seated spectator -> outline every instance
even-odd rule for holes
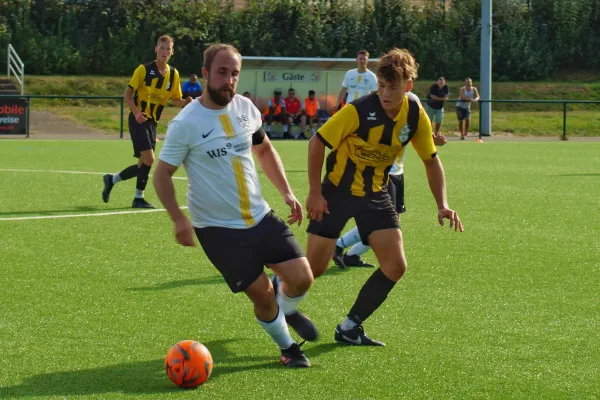
[[[243,96],[251,100],[252,102],[253,104],[254,102],[254,101],[251,96],[250,92],[246,91],[243,94]]]
[[[302,109],[303,108],[299,99],[295,95],[295,91],[292,87],[288,91],[288,97],[284,98],[286,111],[287,113],[288,123],[291,132],[291,125],[300,125],[300,132],[298,136],[294,136],[295,139],[301,138],[306,138],[304,135],[304,130],[301,128],[306,125],[306,118],[303,114]]]
[[[199,97],[203,92],[201,84],[198,82],[196,74],[191,74],[188,81],[184,82],[182,86],[182,93],[184,99],[189,96],[193,98]]]
[[[316,99],[314,90],[310,90],[308,93],[308,97],[304,99],[303,110],[305,115],[305,119],[301,125],[301,130],[304,134],[306,127],[306,120],[309,123],[310,133],[307,137],[312,137],[320,126],[320,105],[318,100]],[[316,123],[316,128],[313,128],[313,123]]]
[[[287,123],[288,123],[284,99],[281,96],[281,90],[276,89],[274,92],[274,97],[269,100],[267,109],[265,110],[266,132],[268,137],[271,138],[270,131],[271,133],[271,125],[273,121],[276,121],[282,123],[283,138],[289,138],[288,127]]]

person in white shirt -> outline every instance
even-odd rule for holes
[[[253,303],[254,313],[259,323],[278,345],[281,351],[280,363],[289,367],[309,367],[310,363],[298,345],[290,336],[288,324],[305,340],[316,340],[318,333],[310,320],[296,309],[313,282],[312,272],[300,245],[284,221],[277,217],[263,198],[253,157],[257,160],[266,176],[280,192],[286,204],[290,207],[289,224],[302,222],[302,207],[294,195],[286,177],[280,158],[263,130],[260,112],[248,98],[235,94],[241,68],[241,55],[234,46],[219,43],[205,50],[202,73],[206,83],[205,92],[181,111],[170,123],[154,177],[155,190],[173,222],[177,242],[185,246],[194,246],[194,231],[207,257],[218,270],[234,293],[243,291]],[[176,199],[172,176],[182,163],[185,167],[189,181],[187,199],[191,221],[181,212]],[[269,267],[277,276],[275,290],[263,267]]]
[[[351,102],[371,92],[377,91],[377,78],[374,72],[367,69],[369,52],[365,50],[360,50],[357,54],[357,68],[346,72],[338,98],[337,104],[339,108],[347,93],[347,97],[346,104]]]

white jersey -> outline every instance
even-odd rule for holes
[[[396,158],[389,173],[391,175],[399,175],[403,174],[403,165],[405,160],[406,152],[405,150],[401,158]],[[415,94],[411,92],[407,92],[406,94],[411,100],[415,101],[419,104],[421,104],[420,99]]]
[[[347,104],[361,97],[377,90],[377,78],[374,72],[367,69],[364,73],[359,73],[358,69],[348,70],[345,75],[342,86],[347,89],[348,96],[347,99]]]
[[[253,134],[262,127],[260,112],[249,99],[237,94],[223,110],[213,110],[205,108],[198,99],[187,105],[169,124],[166,137],[158,159],[176,167],[183,163],[188,176],[187,203],[191,217],[192,225],[199,228],[213,226],[237,229],[244,229],[257,225],[271,209],[263,198],[258,177],[251,150]]]

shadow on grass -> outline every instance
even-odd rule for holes
[[[21,384],[0,388],[0,398],[19,398],[37,396],[62,396],[66,397],[91,395],[100,396],[111,393],[138,394],[176,393],[182,390],[171,383],[164,370],[163,363],[163,358],[152,360],[118,364],[95,368],[45,373],[25,378]],[[215,362],[213,372],[208,384],[228,374],[254,370],[266,370],[278,368],[282,368],[279,364],[279,354],[270,347],[264,352],[270,352],[269,356],[249,357],[235,354],[227,348],[227,344],[237,339],[226,339],[204,342],[210,351]]]
[[[61,215],[66,213],[79,212],[102,212],[119,211],[123,211],[132,210],[132,207],[126,207],[104,208],[85,206],[81,206],[70,209],[53,210],[33,211],[18,211],[0,212],[0,216],[46,216]]]
[[[226,284],[222,276],[218,275],[216,276],[198,279],[189,279],[160,283],[153,286],[131,288],[127,288],[128,291],[153,291],[174,289],[189,286],[196,286],[211,285]],[[325,273],[326,276],[332,276],[342,274],[349,270],[349,269],[342,270],[335,266],[331,266]]]

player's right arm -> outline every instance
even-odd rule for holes
[[[348,84],[349,74],[349,70],[345,75],[342,83],[342,87],[338,96],[337,103],[336,101],[336,106],[339,110],[339,106],[343,100],[347,92],[349,83]]]
[[[159,199],[164,206],[174,224],[174,229],[177,242],[185,246],[195,246],[196,244],[193,238],[193,228],[190,222],[180,209],[176,199],[175,190],[172,177],[187,155],[189,150],[188,141],[188,134],[184,127],[180,121],[172,121],[169,126],[162,150],[159,156],[159,160],[153,176],[153,183]]]
[[[354,105],[348,105],[335,114],[331,119],[329,119],[309,141],[308,152],[309,193],[306,204],[308,218],[321,221],[324,212],[329,213],[327,203],[322,194],[321,185],[321,173],[325,155],[325,146],[333,149],[337,149],[343,139],[357,130],[359,125],[358,113]]]
[[[134,116],[136,120],[140,124],[147,120],[146,114],[139,110],[135,104],[133,97],[133,95],[137,90],[140,86],[144,84],[145,72],[145,67],[141,64],[134,72],[130,80],[127,88],[124,94],[124,98],[130,110]]]

